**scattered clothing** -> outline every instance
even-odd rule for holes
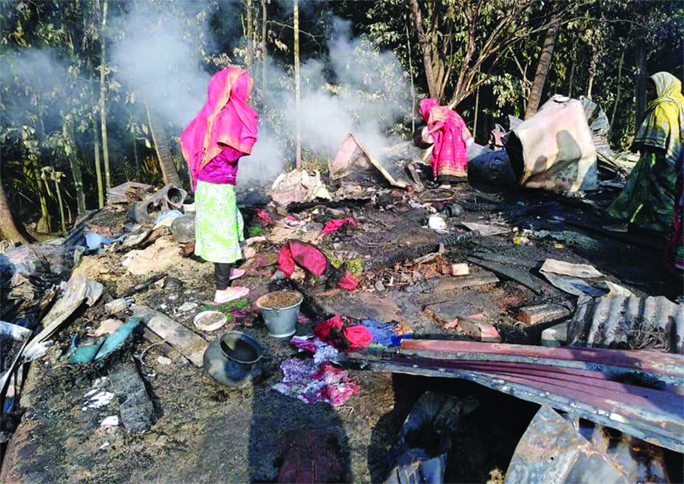
[[[634,144],[640,150],[640,159],[628,178],[624,189],[608,209],[608,213],[619,222],[628,222],[646,229],[662,232],[667,232],[672,226],[675,197],[676,163],[681,150],[681,144],[684,139],[684,97],[681,92],[681,82],[670,73],[660,72],[650,77],[655,84],[658,97],[649,103],[646,116],[635,138]]]
[[[340,279],[338,283],[339,287],[346,290],[351,291],[355,290],[361,282],[360,278],[351,273],[348,269]]]
[[[169,210],[164,212],[163,212],[158,215],[155,220],[155,228],[166,226],[166,227],[170,227],[172,223],[175,219],[183,216],[182,212],[178,210]]]
[[[458,113],[446,107],[440,106],[432,97],[420,101],[420,110],[434,141],[431,159],[434,178],[443,181],[451,181],[455,179],[467,179],[467,145],[474,140],[464,121]]]
[[[314,334],[323,341],[331,344],[339,349],[345,349],[354,350],[366,347],[373,341],[373,336],[369,330],[363,325],[356,325],[345,327],[345,323],[340,316],[334,316],[328,320],[317,325],[314,329]]]
[[[366,320],[362,320],[362,324],[366,327],[373,337],[372,344],[388,347],[397,347],[401,345],[401,340],[411,338],[413,337],[411,330],[400,323],[393,323],[395,322],[386,323],[373,319],[368,319]]]
[[[295,263],[315,275],[320,277],[325,271],[327,267],[327,260],[324,254],[313,245],[297,241],[290,241],[283,246],[278,255],[278,268],[286,277],[290,277],[294,271],[295,267]]]
[[[355,382],[349,379],[347,372],[334,366],[331,362],[325,362],[319,365],[312,359],[303,360],[296,358],[284,360],[280,367],[284,375],[282,382],[271,387],[276,391],[308,403],[325,402],[336,407],[343,404],[354,394],[359,392]]]
[[[339,351],[332,346],[314,337],[303,337],[295,336],[290,341],[291,344],[297,348],[300,352],[305,351],[311,352],[313,355],[314,361],[318,364],[322,363],[326,361],[337,362],[339,355]]]
[[[257,215],[260,220],[267,224],[272,222],[272,218],[271,216],[266,210],[262,209],[256,209],[255,211]]]
[[[329,267],[329,261],[323,252],[313,245],[299,241],[288,241],[281,249],[278,255],[278,268],[287,278],[293,274],[296,264],[318,277],[322,276]],[[338,285],[345,290],[354,290],[360,283],[360,279],[347,270],[338,281]]]
[[[357,222],[351,217],[340,219],[333,219],[325,223],[324,227],[320,235],[322,236],[333,233],[340,229],[344,225],[349,224],[355,227],[358,226]]]

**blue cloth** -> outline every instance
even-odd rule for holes
[[[182,216],[183,216],[183,213],[178,210],[171,210],[160,213],[155,220],[155,224],[160,224],[158,223],[165,221],[163,220],[169,219],[173,220]]]
[[[381,346],[392,347],[400,346],[402,339],[407,339],[412,337],[412,334],[406,334],[398,336],[393,329],[394,322],[385,323],[374,319],[361,320],[361,323],[370,331],[373,336],[372,344],[383,345]]]

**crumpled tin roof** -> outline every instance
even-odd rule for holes
[[[598,298],[580,296],[575,314],[568,327],[568,341],[571,346],[578,346],[635,349],[657,349],[684,354],[684,304],[676,304],[661,296],[644,298],[622,295],[609,295]]]

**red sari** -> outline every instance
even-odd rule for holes
[[[460,114],[448,108],[441,106],[432,98],[426,98],[420,102],[421,113],[428,126],[434,140],[431,162],[435,179],[454,178],[467,178],[467,142],[473,138]],[[437,111],[445,121],[439,121],[435,119]]]

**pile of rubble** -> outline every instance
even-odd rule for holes
[[[382,164],[351,134],[329,167],[328,176],[296,170],[279,176],[267,192],[240,192],[239,205],[245,221],[244,283],[252,289],[250,297],[219,307],[207,301],[212,295],[211,266],[194,258],[194,206],[184,189],[171,185],[155,192],[150,186],[130,182],[108,191],[108,205],[81,218],[66,238],[5,251],[0,257],[2,281],[1,346],[2,446],[10,442],[1,475],[11,481],[37,478],[17,461],[29,442],[22,425],[47,425],[49,417],[27,407],[42,385],[60,384],[82,395],[72,410],[98,432],[84,439],[101,445],[89,454],[98,465],[107,466],[96,456],[138,434],[138,445],[152,445],[173,414],[188,404],[176,395],[155,396],[164,390],[155,378],[198,378],[220,404],[249,395],[262,404],[280,394],[301,405],[348,412],[345,422],[353,422],[355,406],[362,412],[375,389],[367,381],[384,372],[471,381],[496,392],[541,405],[516,447],[505,482],[548,482],[548,475],[558,476],[554,482],[587,482],[600,473],[617,482],[638,482],[646,475],[667,482],[666,452],[684,452],[681,388],[684,384],[684,307],[663,297],[646,294],[604,269],[600,270],[569,249],[588,253],[602,246],[589,236],[566,230],[569,223],[588,227],[601,197],[591,200],[572,194],[491,194],[464,186],[440,190],[422,176],[421,164],[411,153],[386,155]],[[385,457],[383,482],[446,481],[451,453],[478,404],[478,399],[428,391],[417,401]],[[283,438],[284,447],[250,438],[261,459],[249,478],[288,482],[314,479],[305,472],[318,461],[316,482],[347,481],[348,470],[342,460],[343,439],[327,433],[319,456],[310,449],[323,433],[299,431],[295,440],[279,434],[293,431],[285,417],[283,430],[272,422],[264,425]],[[539,111],[548,115],[577,108],[572,102],[551,100],[559,106]],[[295,298],[266,304],[264,297],[285,291]],[[528,172],[523,178],[548,187],[549,178]],[[565,180],[564,188],[577,193],[585,182]],[[525,147],[525,122],[515,132]],[[169,437],[179,442],[196,438],[186,434]],[[252,432],[262,435],[255,416]],[[502,166],[503,156],[487,161]]]

